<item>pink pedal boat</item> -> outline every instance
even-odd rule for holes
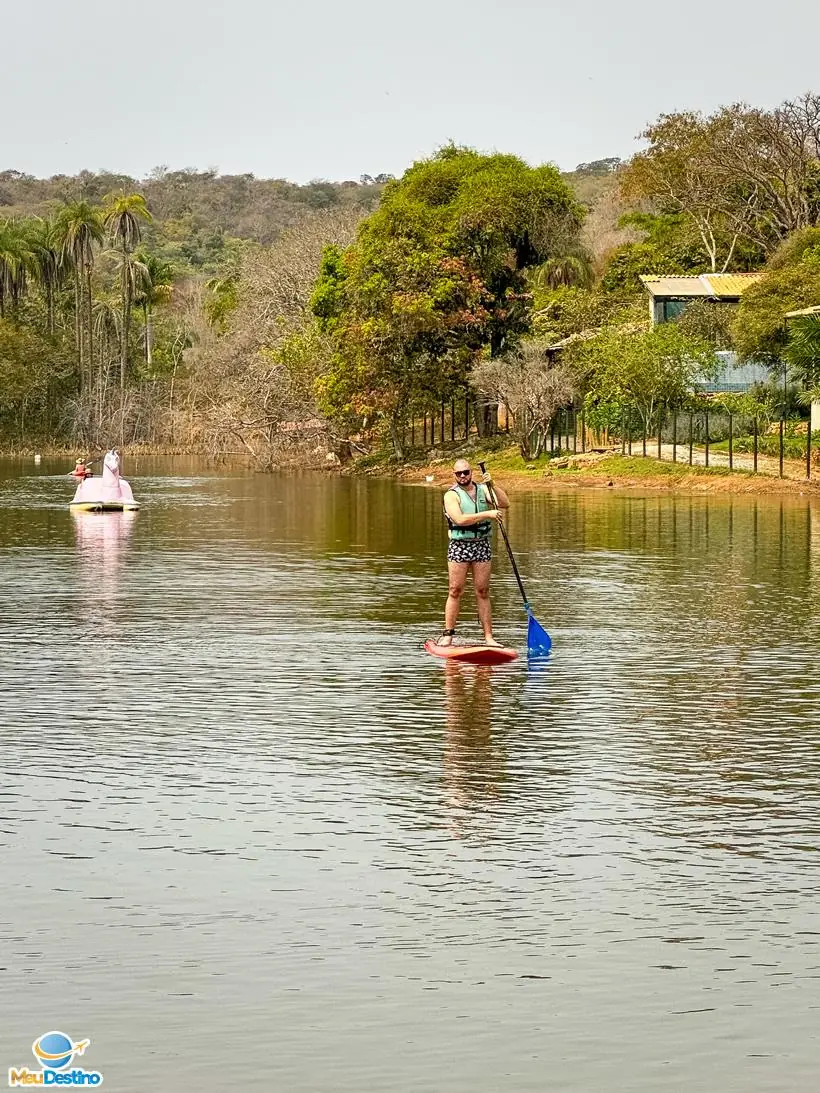
[[[79,483],[73,499],[69,506],[72,511],[89,511],[94,512],[117,511],[132,511],[139,508],[139,503],[135,501],[131,488],[128,482],[120,477],[120,456],[115,448],[106,453],[103,462],[103,471],[101,476],[94,475],[87,477]]]

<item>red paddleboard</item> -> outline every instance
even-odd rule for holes
[[[459,662],[483,665],[496,665],[510,662],[518,658],[518,653],[513,649],[499,646],[475,645],[440,645],[429,638],[424,645],[425,650],[434,656]]]

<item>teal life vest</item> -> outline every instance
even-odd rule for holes
[[[476,484],[476,495],[475,499],[459,485],[452,486],[446,493],[453,492],[458,495],[461,511],[465,516],[490,510],[493,506],[488,501],[485,487],[481,484]],[[447,514],[445,508],[445,517],[447,521],[449,530],[449,538],[456,540],[470,540],[487,538],[491,532],[492,525],[490,520],[464,527],[454,524]]]

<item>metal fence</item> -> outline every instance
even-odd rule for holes
[[[404,446],[430,448],[466,439],[479,433],[476,415],[484,412],[484,406],[476,403],[469,393],[460,394],[448,400],[440,400],[437,404],[412,416],[404,428],[403,438]],[[499,412],[494,408],[480,435],[493,435],[510,432],[511,416],[508,409],[502,405]]]
[[[778,473],[780,477],[793,476],[801,465],[808,480],[815,464],[820,465],[820,433],[811,434],[806,423],[781,419],[774,423],[717,409],[692,412],[661,408],[647,421],[637,408],[627,409],[615,420],[610,420],[605,427],[587,420],[583,407],[569,407],[556,414],[543,441],[543,451],[552,457],[613,448],[625,455],[640,455],[692,466],[724,466],[759,473]],[[467,391],[416,414],[404,427],[404,446],[427,449],[456,443],[478,434],[476,414],[484,412]],[[509,410],[503,406],[494,408],[481,431],[482,436],[510,433],[512,420]]]
[[[812,435],[807,422],[795,422],[781,418],[772,424],[750,416],[733,414],[723,410],[692,412],[662,409],[655,414],[649,424],[637,409],[627,410],[604,430],[589,430],[583,410],[569,408],[556,415],[550,430],[548,450],[551,455],[585,452],[591,449],[620,447],[621,454],[649,456],[660,460],[706,466],[722,466],[759,473],[773,473],[775,461],[780,478],[800,464],[807,479],[811,479],[813,465],[820,462],[820,433]]]

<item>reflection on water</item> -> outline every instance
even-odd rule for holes
[[[450,829],[455,836],[460,836],[475,815],[480,813],[487,803],[497,799],[501,791],[505,772],[505,753],[493,738],[492,707],[493,668],[463,665],[446,662],[441,666],[444,683],[446,727],[443,754],[443,764]]]
[[[80,589],[79,604],[88,625],[95,630],[97,638],[116,638],[119,622],[116,611],[121,602],[119,588],[123,565],[127,559],[129,544],[137,517],[137,511],[102,512],[71,512],[80,564]]]
[[[446,579],[440,494],[427,488],[308,475],[278,478],[129,459],[129,474],[144,505],[138,514],[68,514],[69,490],[55,467],[0,463],[0,813],[2,1066],[23,1064],[35,1035],[54,1027],[92,1040],[87,1062],[122,1090],[263,1085],[290,1090],[566,1090],[806,1093],[816,1086],[815,1038],[820,982],[820,663],[818,507],[808,500],[518,492],[508,522],[531,601],[556,642],[550,658],[491,669],[440,663],[419,651],[419,643],[439,626]],[[498,637],[521,648],[527,622],[503,554],[493,580]]]

